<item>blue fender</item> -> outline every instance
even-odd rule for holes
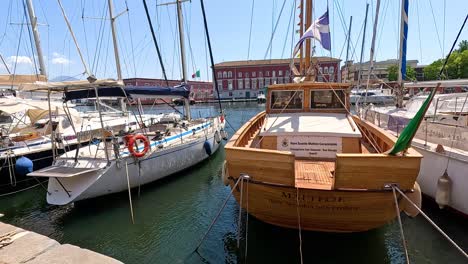
[[[209,154],[209,157],[212,153],[211,145],[210,144],[208,140],[205,141],[203,146],[208,156]]]
[[[33,163],[29,158],[22,156],[16,160],[15,169],[16,173],[20,175],[24,176],[29,173],[33,171]]]

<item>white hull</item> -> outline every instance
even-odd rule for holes
[[[447,172],[452,182],[452,186],[449,205],[448,206],[468,216],[468,177],[467,179],[468,160],[464,160],[452,154],[449,158],[447,154],[440,154],[434,151],[434,148],[428,149],[423,146],[423,144],[418,142],[412,145],[424,156],[422,160],[420,172],[417,180],[420,185],[422,192],[435,200],[438,180],[444,173],[448,163]]]
[[[127,168],[131,188],[137,187],[163,178],[193,166],[209,157],[204,146],[206,140],[209,143],[212,155],[219,147],[221,141],[217,142],[215,135],[222,127],[215,120],[215,125],[207,130],[206,136],[201,130],[194,136],[184,137],[184,142],[159,149],[154,148],[144,158],[136,159],[132,156],[127,154],[118,160],[112,159],[108,165],[107,160],[102,158],[96,159],[80,159],[78,166],[81,168],[98,168],[100,169],[76,176],[49,179],[48,190],[47,200],[48,204],[62,205],[82,200],[124,191],[128,189],[127,180]],[[69,160],[65,161],[64,167],[71,167],[73,163]]]

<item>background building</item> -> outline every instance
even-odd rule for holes
[[[370,79],[371,83],[384,82],[389,82],[388,77],[388,69],[390,66],[399,65],[399,61],[395,59],[388,59],[390,60],[380,61],[374,62],[374,68],[373,73]],[[353,61],[347,61],[341,70],[342,77],[341,77],[343,81],[350,82],[354,84],[358,82],[359,75],[360,63],[353,63]],[[423,70],[424,66],[418,66],[418,60],[407,60],[407,65],[415,69],[417,81],[423,81],[424,77]],[[365,83],[367,82],[370,66],[370,62],[369,61],[362,63],[361,79],[361,83]]]
[[[189,81],[187,82],[190,87],[191,91],[191,98],[197,101],[205,101],[213,99],[213,82],[197,81]],[[167,86],[165,80],[163,79],[139,78],[131,78],[123,80],[126,86]],[[181,84],[181,80],[168,80],[169,86],[175,86]],[[146,100],[142,103],[148,104],[152,104],[154,100]]]
[[[288,83],[292,82],[292,78],[290,70],[290,65],[291,59],[273,59],[271,60],[259,60],[237,61],[224,62],[215,64],[215,73],[218,81],[217,85],[222,99],[239,98],[256,98],[259,92],[263,90],[267,85],[274,84]],[[316,75],[316,81],[332,81],[339,82],[341,77],[340,70],[340,60],[328,57],[313,57],[317,70],[322,73]],[[297,68],[300,60],[296,59],[295,61]]]

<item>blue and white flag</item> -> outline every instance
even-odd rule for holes
[[[299,51],[304,41],[308,38],[314,38],[320,42],[323,48],[327,50],[331,50],[331,37],[329,25],[329,20],[328,9],[320,18],[313,22],[309,28],[305,32],[296,45],[294,51],[293,56],[295,56]]]

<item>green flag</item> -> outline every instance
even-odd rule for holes
[[[416,114],[413,118],[408,124],[405,128],[400,135],[392,148],[388,153],[391,155],[396,155],[396,154],[409,148],[411,145],[412,140],[417,131],[422,120],[424,118],[434,96],[439,88],[440,84],[438,84],[436,88],[432,90],[430,94]]]
[[[197,70],[196,72],[192,74],[192,78],[200,77],[200,70]]]

